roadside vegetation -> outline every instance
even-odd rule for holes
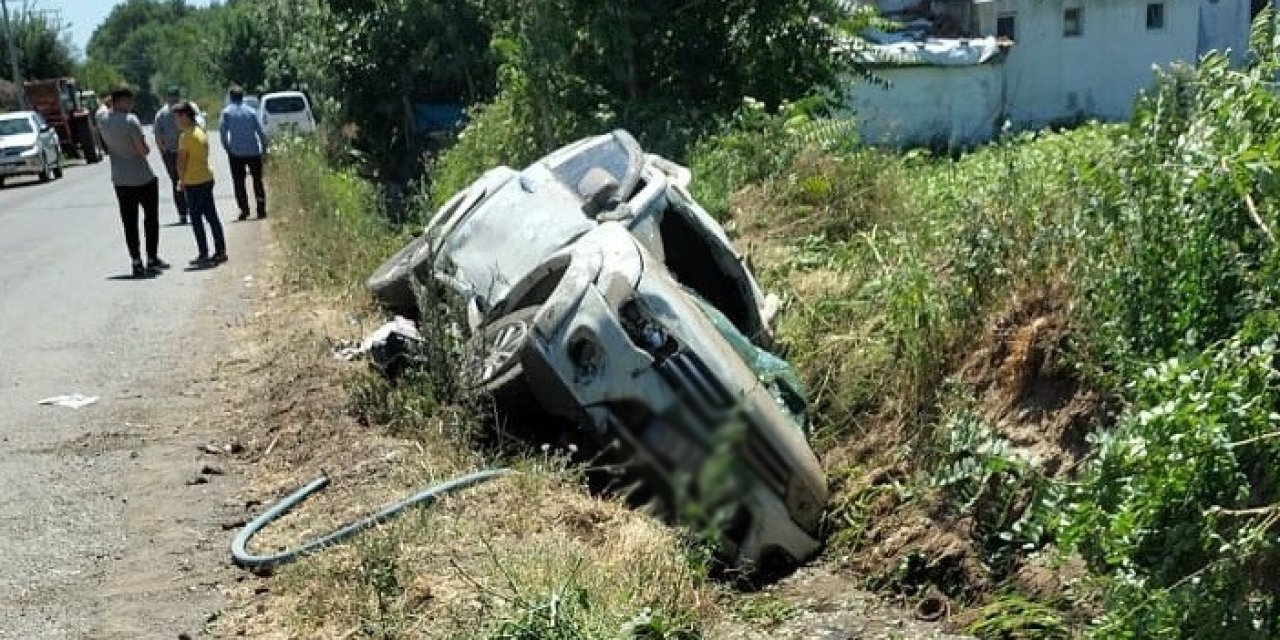
[[[726,225],[770,289],[786,300],[778,335],[809,386],[816,447],[833,487],[823,563],[906,600],[948,599],[952,625],[984,638],[1280,638],[1280,391],[1277,374],[1280,107],[1273,83],[1280,69],[1280,38],[1265,11],[1255,26],[1251,64],[1234,70],[1219,56],[1162,72],[1128,123],[1009,135],[962,156],[882,151],[857,145],[849,122],[825,117],[826,100],[805,96],[849,70],[802,64],[811,49],[796,45],[751,58],[753,33],[799,33],[790,21],[815,7],[800,2],[737,31],[741,54],[707,69],[688,69],[696,50],[655,61],[625,79],[606,73],[641,47],[597,26],[606,18],[583,5],[531,1],[471,4],[494,45],[493,85],[479,96],[456,143],[429,159],[430,172],[399,224],[389,223],[376,187],[358,176],[381,175],[352,128],[363,124],[334,89],[326,139],[284,148],[270,169],[276,192],[289,194],[274,228],[288,258],[287,291],[333,297],[365,327],[378,319],[358,289],[363,278],[425,221],[432,207],[496,162],[516,166],[581,135],[626,125],[643,144],[693,168],[696,197]],[[503,462],[523,471],[517,478],[396,523],[282,571],[278,584],[291,635],[309,636],[521,638],[698,638],[718,619],[741,614],[753,600],[708,577],[706,554],[692,539],[584,492],[577,472],[553,449],[494,450],[474,428],[477,412],[428,371],[391,383],[347,369],[331,415],[365,427],[359,438],[396,438],[412,451],[412,464],[390,465],[358,503],[367,505],[453,472]],[[294,18],[337,29],[325,2],[300,3]],[[321,430],[313,439],[351,450],[350,435]],[[335,375],[328,353],[316,352],[312,375]],[[285,50],[272,60],[304,66],[299,51]],[[667,70],[646,93],[642,70]],[[689,90],[687,100],[657,98],[673,86]],[[564,26],[559,41],[538,33],[548,24]],[[676,22],[673,43],[691,39]],[[303,519],[293,532],[321,527]]]

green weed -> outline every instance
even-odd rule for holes
[[[1077,636],[1063,618],[1061,613],[1052,608],[1017,595],[1007,594],[998,597],[991,603],[980,608],[976,613],[977,619],[966,627],[968,632],[984,640],[1067,640]]]
[[[349,302],[369,300],[363,289],[364,280],[386,259],[407,242],[407,237],[389,224],[380,212],[375,188],[350,171],[331,168],[319,147],[307,141],[295,139],[276,146],[268,167],[278,214],[274,217],[273,232],[281,239],[288,265],[284,273],[286,282],[295,287],[342,295]]]

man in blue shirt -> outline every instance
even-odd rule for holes
[[[252,176],[258,218],[266,218],[266,199],[262,175],[263,159],[267,153],[268,141],[257,114],[253,108],[243,104],[244,91],[241,87],[233,85],[229,90],[230,104],[221,111],[220,134],[222,145],[228,154],[236,200],[239,210],[238,220],[247,220],[250,211],[245,183],[246,169]]]

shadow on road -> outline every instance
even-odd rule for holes
[[[148,272],[144,275],[140,276],[135,276],[130,273],[108,276],[105,279],[109,281],[122,281],[145,280],[153,279],[160,274],[153,272]]]

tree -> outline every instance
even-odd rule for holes
[[[512,128],[532,144],[524,144],[522,153],[545,151],[575,137],[617,126],[629,128],[648,149],[679,157],[688,144],[751,97],[775,108],[784,100],[801,98],[822,86],[834,86],[842,71],[842,62],[831,53],[837,40],[831,27],[839,14],[831,0],[728,0],[692,2],[685,0],[479,0],[496,33],[495,41],[502,58],[502,100],[511,101]]]
[[[64,32],[63,25],[54,21],[45,14],[24,8],[10,12],[11,26],[18,55],[19,71],[24,79],[60,77],[73,74],[75,66],[68,37]],[[11,66],[8,56],[8,48],[3,32],[0,32],[0,76],[12,80]]]
[[[111,65],[102,61],[94,59],[88,59],[75,74],[82,88],[96,91],[100,95],[104,95],[125,83],[125,78],[118,69]]]
[[[404,183],[418,173],[423,139],[415,129],[414,102],[471,102],[492,93],[494,64],[489,49],[491,35],[476,5],[468,0],[310,0],[298,2],[271,0],[255,4],[258,25],[270,25],[264,39],[269,42],[265,79],[271,89],[299,88],[313,95],[331,122],[356,125],[345,129],[350,143],[367,160],[368,168],[385,181]]]
[[[198,8],[187,6],[183,0],[131,0],[113,9],[106,19],[93,33],[87,47],[88,56],[91,61],[116,69],[126,82],[137,89],[137,110],[145,118],[159,106],[159,94],[168,85],[179,86],[187,95],[205,92],[222,83],[208,63],[215,39],[208,36],[215,31],[217,17],[227,9],[221,6]]]
[[[263,92],[266,87],[267,68],[266,57],[262,52],[267,49],[269,40],[265,24],[251,3],[241,1],[228,3],[213,21],[210,55],[214,71],[216,83],[221,85],[238,84],[251,92]]]

